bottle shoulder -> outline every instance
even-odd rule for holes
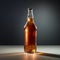
[[[24,29],[28,28],[30,30],[37,30],[37,25],[36,27],[35,23],[27,23],[24,25]]]

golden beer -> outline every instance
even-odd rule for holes
[[[24,51],[28,53],[35,53],[37,48],[36,45],[37,47],[37,28],[34,22],[33,9],[28,9],[27,21],[25,25],[24,26]]]

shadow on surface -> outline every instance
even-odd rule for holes
[[[60,58],[60,55],[48,53],[38,52],[35,54],[45,56],[53,57]]]

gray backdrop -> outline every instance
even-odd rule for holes
[[[38,34],[37,39],[37,44],[44,45],[55,45],[55,44],[59,45],[60,43],[60,5],[59,0],[51,0],[53,1],[49,0],[9,0],[11,1],[7,0],[2,0],[4,1],[0,1],[0,44],[16,45],[16,44],[19,45],[24,44],[24,36],[23,31],[24,33],[24,27],[23,29],[25,22],[26,24],[27,12],[27,8],[33,8],[34,12],[34,17],[35,23],[37,27]]]

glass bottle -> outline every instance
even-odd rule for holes
[[[37,47],[37,28],[34,22],[33,9],[32,8],[28,8],[27,21],[25,25],[24,26],[24,51],[28,53],[35,53],[37,48],[36,45]]]

